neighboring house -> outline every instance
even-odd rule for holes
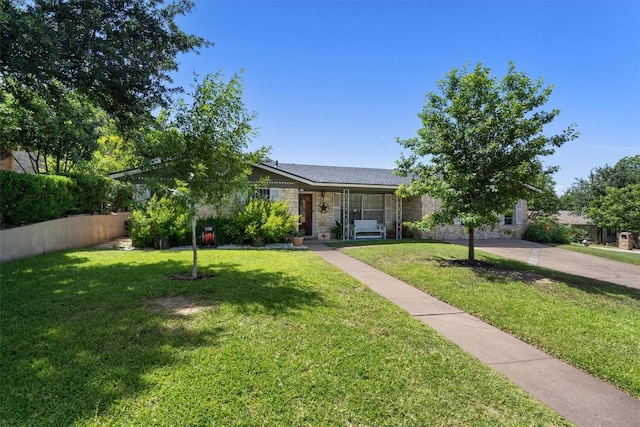
[[[255,184],[266,178],[269,184],[259,190],[261,196],[274,200],[287,200],[292,214],[300,216],[300,227],[306,235],[323,239],[329,237],[330,229],[338,223],[342,226],[344,239],[353,239],[354,220],[373,220],[386,227],[388,237],[403,238],[402,222],[407,221],[417,221],[437,210],[440,202],[428,195],[402,198],[394,194],[401,183],[409,184],[409,179],[395,176],[392,169],[309,165],[273,162],[255,164],[249,181]],[[520,238],[526,227],[526,203],[523,199],[514,208],[512,213],[500,216],[500,224],[494,229],[484,228],[476,229],[476,239],[503,238]],[[467,239],[468,235],[464,232],[464,226],[458,222],[449,225],[438,226],[426,233],[421,233],[419,237],[449,240]],[[129,176],[132,182],[136,183],[135,175],[140,173],[139,169],[111,174],[111,178],[120,179]]]
[[[618,230],[606,228],[598,227],[591,222],[589,218],[583,215],[575,214],[567,210],[560,210],[558,213],[558,223],[562,225],[569,225],[586,230],[589,234],[589,239],[598,244],[617,243],[617,238]]]
[[[12,151],[0,155],[0,170],[11,171],[19,173],[36,173],[33,167],[28,153],[24,151]]]

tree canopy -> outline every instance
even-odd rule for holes
[[[132,127],[140,118],[147,117],[154,108],[165,105],[173,89],[166,86],[171,83],[170,73],[178,69],[177,55],[208,45],[204,39],[181,31],[175,22],[177,16],[189,13],[194,3],[188,0],[177,0],[167,3],[161,0],[37,0],[30,2],[7,0],[2,2],[2,18],[0,22],[0,84],[2,90],[13,93],[26,87],[36,92],[39,97],[47,99],[58,90],[58,85],[67,90],[74,90],[117,119],[121,127]]]
[[[604,166],[595,168],[591,170],[588,177],[576,179],[572,185],[560,198],[561,208],[573,211],[577,213],[586,214],[593,203],[607,194],[607,188],[622,188],[629,185],[640,183],[640,155],[624,157],[613,166],[606,164]]]
[[[610,187],[606,188],[606,194],[592,202],[588,211],[588,216],[596,226],[602,227],[618,229],[635,233],[640,232],[640,183],[637,183],[618,188]]]
[[[498,215],[512,209],[519,199],[526,198],[529,184],[540,174],[552,174],[558,167],[543,167],[541,157],[553,154],[556,148],[577,136],[573,124],[557,135],[548,136],[543,133],[545,127],[558,116],[559,110],[544,111],[540,108],[548,101],[553,87],[544,87],[542,79],[533,80],[510,63],[506,75],[500,80],[490,76],[490,70],[479,62],[470,73],[467,67],[452,70],[437,85],[441,93],[427,92],[425,105],[419,116],[423,124],[416,137],[397,142],[410,152],[401,156],[397,163],[399,174],[411,177],[410,185],[401,187],[399,191],[404,195],[417,195],[428,194],[441,200],[440,210],[424,219],[420,224],[425,227],[449,223],[458,217],[469,231],[469,260],[474,261],[474,229],[483,226],[494,226],[498,221]]]
[[[14,147],[28,152],[32,169],[37,173],[45,172],[64,173],[71,171],[77,163],[89,160],[98,145],[97,140],[100,134],[100,128],[107,123],[106,116],[102,110],[96,108],[83,96],[74,91],[67,90],[59,87],[54,97],[49,99],[41,97],[34,91],[23,88],[14,94],[3,92],[0,101],[0,145],[2,152],[9,154]],[[26,165],[19,165],[24,169]]]

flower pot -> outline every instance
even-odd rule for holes
[[[295,246],[302,246],[303,244],[304,237],[300,236],[301,237],[294,236],[292,239],[292,245]]]

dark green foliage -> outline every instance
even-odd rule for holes
[[[109,210],[115,212],[128,211],[133,202],[134,192],[134,188],[132,184],[128,182],[124,182],[112,179],[109,192],[109,202],[110,200]]]
[[[340,240],[342,240],[343,236],[343,225],[339,220],[335,220],[335,224],[330,228],[330,232],[334,234],[335,235],[335,239]]]
[[[560,225],[555,221],[548,219],[542,219],[542,220],[530,223],[523,234],[522,239],[540,243],[570,243],[576,235],[576,231],[574,231],[572,227]]]
[[[572,185],[567,192],[560,197],[560,201],[561,209],[565,209],[584,214],[586,214],[598,199],[605,197],[607,194],[607,188],[621,188],[635,184],[640,184],[640,155],[622,158],[613,166],[607,165],[593,169],[590,173],[588,179],[577,179]]]
[[[273,202],[261,199],[257,199],[249,202],[245,208],[236,216],[231,218],[230,222],[225,226],[225,231],[234,243],[239,244],[249,244],[260,245],[281,242],[295,232],[297,227],[297,217],[289,215],[288,207],[285,201]]]
[[[161,1],[131,0],[114,1],[108,0],[74,1],[43,0],[35,2],[9,0],[2,3],[1,10],[6,19],[0,25],[0,81],[8,81],[9,77],[17,82],[17,87],[26,87],[36,90],[45,97],[53,80],[67,88],[78,92],[119,120],[120,124],[127,127],[148,116],[153,108],[165,104],[173,90],[166,85],[172,83],[169,74],[179,68],[176,55],[209,45],[204,39],[184,33],[175,22],[176,18],[191,11],[193,4],[190,0],[178,0],[167,3]]]
[[[0,216],[2,224],[13,225],[35,222],[58,218],[73,209],[75,199],[72,190],[75,184],[71,178],[59,176],[22,174],[4,171],[0,171]]]
[[[71,178],[75,184],[72,188],[72,192],[74,197],[74,211],[85,213],[94,213],[103,212],[106,207],[105,204],[108,201],[112,183],[112,180],[106,177],[100,176],[73,174],[65,175]]]
[[[232,219],[228,217],[210,217],[206,218],[199,218],[196,227],[196,236],[201,236],[205,226],[214,226],[216,245],[225,245],[233,243],[233,239],[227,231],[232,223]],[[185,242],[186,244],[191,242]]]
[[[527,205],[529,213],[529,220],[534,220],[539,217],[551,215],[556,215],[559,209],[559,200],[554,188],[556,183],[555,182],[550,175],[539,174],[534,182],[528,182],[540,191],[531,191],[527,199]]]
[[[0,171],[0,218],[3,225],[17,225],[54,219],[69,214],[76,214],[123,210],[129,205],[133,191],[131,184],[116,182],[104,177],[87,175],[71,175],[67,176],[23,174],[5,171]]]
[[[151,199],[147,200],[141,208],[133,210],[133,220],[130,231],[132,239],[133,246],[138,247],[148,247],[153,246],[157,248],[162,249],[169,247],[173,244],[179,244],[184,242],[189,229],[190,219],[188,208],[175,199],[171,198],[163,197],[158,198],[154,195]]]
[[[16,86],[14,81],[10,80],[3,85],[11,88],[4,91],[0,81],[0,88],[2,92],[0,112],[3,116],[1,120],[3,125],[0,129],[0,139],[7,149],[19,149],[28,153],[33,169],[38,173],[52,173],[61,174],[71,171],[77,163],[91,159],[93,153],[98,147],[97,140],[102,128],[108,121],[103,111],[97,109],[84,97],[73,91],[68,90],[54,83],[49,86],[50,93],[45,96],[33,90]]]
[[[592,219],[593,223],[600,227],[617,228],[626,231],[638,232],[640,229],[640,183],[636,183],[619,188],[611,187],[607,187],[605,195],[591,202],[588,212],[588,216]]]

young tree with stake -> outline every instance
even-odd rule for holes
[[[143,147],[150,171],[161,185],[173,189],[173,194],[185,199],[192,213],[192,238],[193,256],[192,279],[197,278],[197,243],[196,239],[197,205],[206,203],[215,206],[225,197],[248,187],[248,177],[252,170],[252,164],[263,160],[267,152],[266,147],[250,153],[246,151],[254,131],[250,124],[255,115],[245,109],[242,99],[242,87],[240,77],[236,75],[227,83],[223,82],[221,74],[217,73],[205,77],[195,89],[191,103],[180,101],[170,113],[165,111],[159,115],[157,130],[151,134],[147,146]]]

